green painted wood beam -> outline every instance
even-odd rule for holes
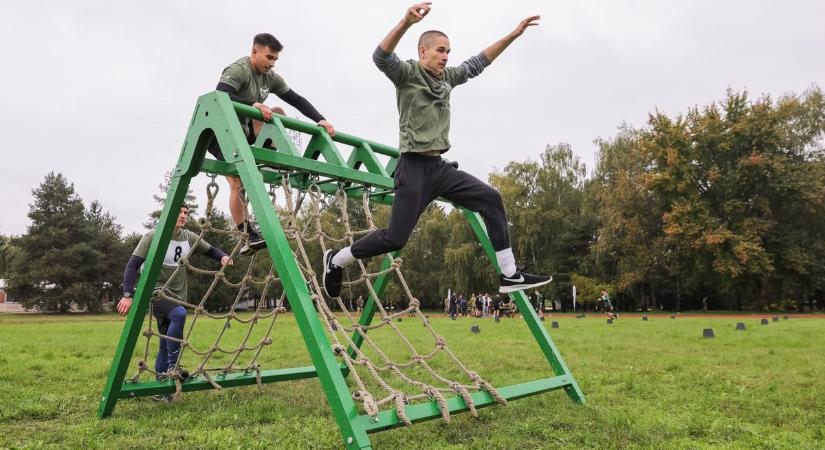
[[[562,388],[569,386],[571,380],[570,376],[557,376],[509,386],[497,388],[499,394],[509,401]],[[403,425],[399,420],[395,409],[390,409],[379,413],[375,422],[369,415],[360,415],[358,419],[369,434]],[[412,404],[405,407],[405,412],[410,421],[414,423],[439,418],[441,414],[435,401]],[[493,405],[497,403],[487,391],[478,391],[471,394],[476,409]],[[461,396],[453,396],[446,399],[451,414],[468,411],[466,404]]]
[[[171,381],[148,381],[136,383],[125,383],[120,394],[120,398],[146,396],[160,394],[169,394],[175,392],[175,384]],[[261,371],[261,380],[262,384],[276,382],[312,378],[317,377],[317,372],[313,366]],[[249,373],[237,373],[222,375],[212,375],[213,381],[224,388],[257,384],[256,375],[253,371]],[[181,388],[184,392],[215,389],[203,376],[198,379],[182,383]]]

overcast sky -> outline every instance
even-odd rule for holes
[[[412,3],[393,0],[260,2],[158,1],[128,2],[96,1],[48,2],[5,2],[0,27],[0,234],[25,233],[32,191],[49,171],[63,172],[87,204],[97,198],[128,231],[141,231],[163,176],[176,162],[197,96],[213,89],[224,66],[248,54],[254,33],[271,32],[286,46],[274,68],[295,91],[305,96],[341,131],[397,146],[397,113],[393,86],[371,63],[372,50]],[[825,1],[527,1],[495,2],[436,0],[430,15],[408,32],[396,50],[402,59],[414,58],[417,35],[429,29],[439,29],[451,36],[451,64],[458,64],[512,30],[521,18],[540,13],[542,25],[530,29],[479,77],[453,91],[450,159],[459,160],[462,168],[485,180],[490,172],[514,160],[536,159],[546,145],[567,141],[591,171],[596,158],[595,138],[613,136],[622,122],[641,127],[654,109],[674,114],[721,99],[728,88],[775,96],[825,84]],[[225,181],[219,206],[227,210]],[[202,197],[203,183],[194,183],[195,194]],[[268,103],[284,106],[275,96]]]

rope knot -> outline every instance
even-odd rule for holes
[[[138,370],[143,371],[147,369],[147,365],[145,361],[143,360],[139,360],[137,363]]]
[[[409,303],[409,306],[412,308],[418,309],[420,306],[420,301],[416,298],[412,298]]]
[[[438,336],[436,339],[436,346],[442,349],[446,348],[447,344],[445,338],[442,336]]]
[[[270,337],[266,337],[266,338],[262,340],[262,344],[265,345],[271,345],[273,342],[271,338]]]
[[[443,419],[445,423],[449,423],[451,419],[448,405],[446,399],[440,391],[434,387],[430,386],[424,389],[424,393],[435,401]]]
[[[155,334],[152,329],[145,329],[142,334],[146,337],[150,337]]]
[[[364,409],[369,416],[374,418],[378,415],[379,411],[377,404],[372,395],[368,392],[364,390],[359,390],[354,392],[352,396],[354,400],[359,402],[363,402]]]
[[[340,357],[341,356],[345,353],[345,349],[342,345],[338,344],[335,344],[332,346],[333,352],[335,355]]]

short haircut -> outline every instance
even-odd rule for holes
[[[265,46],[271,49],[272,51],[279,52],[283,49],[283,45],[272,35],[268,33],[260,33],[255,36],[253,40],[253,46]]]
[[[437,37],[443,37],[449,39],[447,35],[441,31],[435,30],[430,30],[421,34],[418,43],[418,47],[428,47],[433,39]]]

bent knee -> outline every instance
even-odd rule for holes
[[[408,242],[409,236],[388,236],[386,240],[388,251],[397,251],[402,249],[406,244]]]
[[[185,320],[187,314],[186,309],[182,306],[177,306],[171,310],[168,314],[168,318],[173,321],[180,321]]]
[[[503,198],[498,190],[492,187],[490,187],[485,191],[484,195],[488,203],[497,207],[503,207]]]

